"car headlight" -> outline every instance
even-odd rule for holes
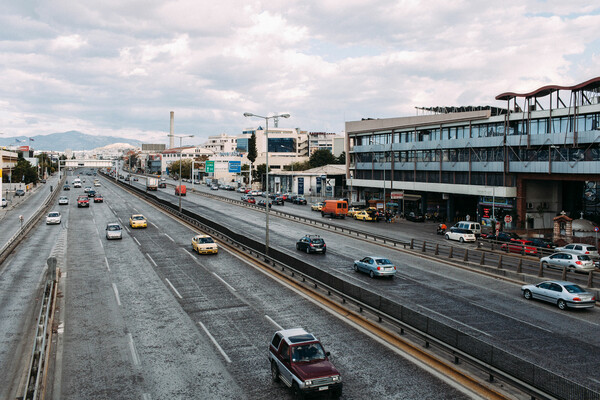
[[[311,380],[307,380],[306,382],[305,380],[305,384],[306,386],[310,386],[312,385],[312,381]]]
[[[338,375],[339,376],[333,376],[332,379],[334,382],[340,381],[341,379],[342,378]]]

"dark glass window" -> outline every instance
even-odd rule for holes
[[[296,140],[293,138],[268,138],[268,152],[273,153],[271,152],[278,153],[290,153],[296,152]]]

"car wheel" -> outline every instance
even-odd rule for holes
[[[464,243],[464,241],[463,237],[460,237],[459,240],[460,243]]]
[[[353,264],[355,265],[353,267],[354,271],[358,272],[358,268],[357,264]]]
[[[300,248],[298,244],[296,244],[296,250],[300,250]]]
[[[528,300],[531,300],[532,298],[532,294],[530,290],[525,290],[523,294],[524,298]]]
[[[369,276],[372,278],[374,278],[374,272],[372,270],[369,272]]]
[[[562,310],[566,310],[567,308],[567,304],[563,299],[559,299],[557,303],[558,308]]]
[[[271,375],[272,381],[276,383],[280,381],[278,368],[277,367],[276,363],[273,361],[271,363]]]
[[[448,234],[446,234],[445,237],[446,240],[449,240],[450,239]]]
[[[308,245],[306,248],[306,253],[309,254],[310,252],[310,248]]]
[[[302,400],[305,398],[304,394],[300,389],[297,383],[295,382],[294,382],[292,387],[293,397],[298,400]]]

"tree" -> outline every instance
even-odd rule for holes
[[[18,159],[15,167],[12,171],[11,182],[22,182],[26,184],[31,183],[36,183],[38,180],[38,176],[36,167],[32,166],[30,162],[26,160],[20,155]]]
[[[247,174],[247,173],[250,169],[250,165],[248,164],[243,164],[241,167],[242,177],[244,185],[249,183],[249,177]]]
[[[334,164],[336,161],[336,159],[330,151],[326,149],[319,149],[314,152],[310,157],[309,162],[311,168],[314,168],[330,164]]]
[[[306,161],[302,162],[295,162],[288,165],[284,166],[284,170],[289,171],[302,171],[307,170],[311,168],[309,161]]]
[[[248,142],[248,152],[247,157],[249,161],[250,161],[252,165],[255,161],[257,157],[256,136],[254,132],[253,132]]]
[[[260,180],[262,183],[264,188],[265,184],[263,177],[266,173],[266,164],[261,164],[256,166],[255,170],[253,172],[253,179],[256,180]],[[271,168],[269,168],[269,172],[271,172]]]
[[[346,163],[346,153],[344,152],[342,152],[336,160],[336,164],[341,164],[345,165]]]
[[[181,177],[186,177],[186,178],[191,176],[191,171],[192,161],[189,159],[184,159],[182,160],[181,161]],[[179,175],[180,169],[180,161],[178,160],[176,161],[175,161],[170,165],[169,170],[171,175],[176,174],[174,175]]]

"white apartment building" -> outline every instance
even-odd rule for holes
[[[223,133],[219,135],[209,136],[208,141],[201,146],[212,151],[216,154],[231,154],[237,152],[237,136],[229,135]]]
[[[214,155],[212,151],[199,146],[185,146],[183,147],[177,147],[168,149],[161,152],[162,156],[161,161],[161,173],[165,174],[168,168],[170,169],[170,165],[174,162],[181,160],[191,159],[205,155],[210,157]]]
[[[344,151],[345,141],[345,136],[334,133],[322,132],[308,132],[309,148],[309,155],[312,155],[315,151],[325,149],[330,151],[335,157],[339,157],[340,154]]]
[[[309,150],[308,135],[306,131],[301,131],[297,128],[283,128],[275,127],[268,130],[268,156],[269,166],[271,170],[283,170],[283,167],[295,162],[302,162],[308,160],[309,156]],[[264,128],[260,127],[257,129],[246,129],[242,135],[238,136],[237,142],[239,151],[247,152],[248,141],[254,132],[256,137],[257,158],[254,163],[254,165],[266,164],[266,154],[267,150],[266,135]]]

